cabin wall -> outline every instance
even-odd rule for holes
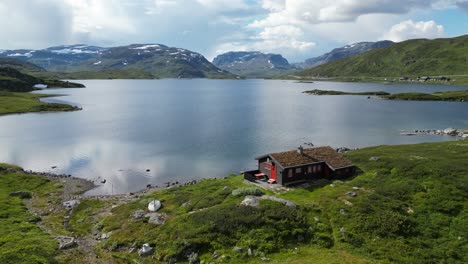
[[[345,179],[355,174],[356,170],[356,168],[354,165],[353,167],[349,167],[341,169],[338,169],[333,172],[332,177],[334,179]]]
[[[258,170],[263,173],[269,178],[271,177],[271,169],[269,165],[266,164],[271,164],[271,158],[269,163],[268,161],[268,157],[266,157],[258,160]]]
[[[284,169],[281,175],[281,183],[277,179],[277,182],[284,185],[287,184],[300,181],[305,181],[317,179],[324,178],[327,167],[325,163],[316,163],[314,164],[300,166],[289,168]]]

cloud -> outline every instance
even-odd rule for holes
[[[443,37],[445,34],[443,25],[439,25],[434,21],[424,21],[414,22],[411,20],[406,20],[391,27],[391,29],[383,35],[381,39],[386,39],[398,42],[409,39],[420,38],[430,38],[428,39]]]
[[[458,1],[456,4],[459,8],[467,12],[468,12],[468,1]]]

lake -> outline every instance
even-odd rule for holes
[[[436,141],[453,140],[453,137],[429,135],[401,136],[399,130],[425,129],[468,128],[468,103],[452,102],[424,102],[369,99],[365,96],[317,96],[302,94],[304,90],[316,89],[350,91],[387,91],[392,93],[410,91],[427,92],[468,89],[458,86],[412,84],[396,85],[322,82],[308,83],[274,80],[207,80],[203,79],[185,80],[166,79],[162,80],[89,80],[77,81],[86,85],[86,89],[59,89],[39,92],[59,94],[64,96],[45,99],[50,102],[64,102],[83,107],[83,111],[56,113],[33,113],[0,117],[0,161],[20,165],[26,169],[68,174],[97,181],[105,178],[107,182],[87,194],[113,194],[141,190],[148,184],[163,186],[165,182],[186,182],[194,179],[219,177],[256,167],[255,157],[267,153],[293,149],[310,141],[317,146],[326,145],[351,148],[387,144],[404,144]]]

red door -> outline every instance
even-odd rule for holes
[[[272,180],[276,181],[276,167],[274,163],[272,163],[270,176],[270,180]]]

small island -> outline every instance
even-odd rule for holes
[[[379,98],[391,100],[400,100],[423,101],[459,101],[464,102],[468,101],[468,90],[457,91],[435,92],[431,94],[410,92],[408,93],[399,93],[391,94],[387,92],[382,91],[372,92],[349,92],[329,90],[323,90],[313,89],[315,90],[304,91],[303,93],[314,95],[353,95],[378,96]]]

